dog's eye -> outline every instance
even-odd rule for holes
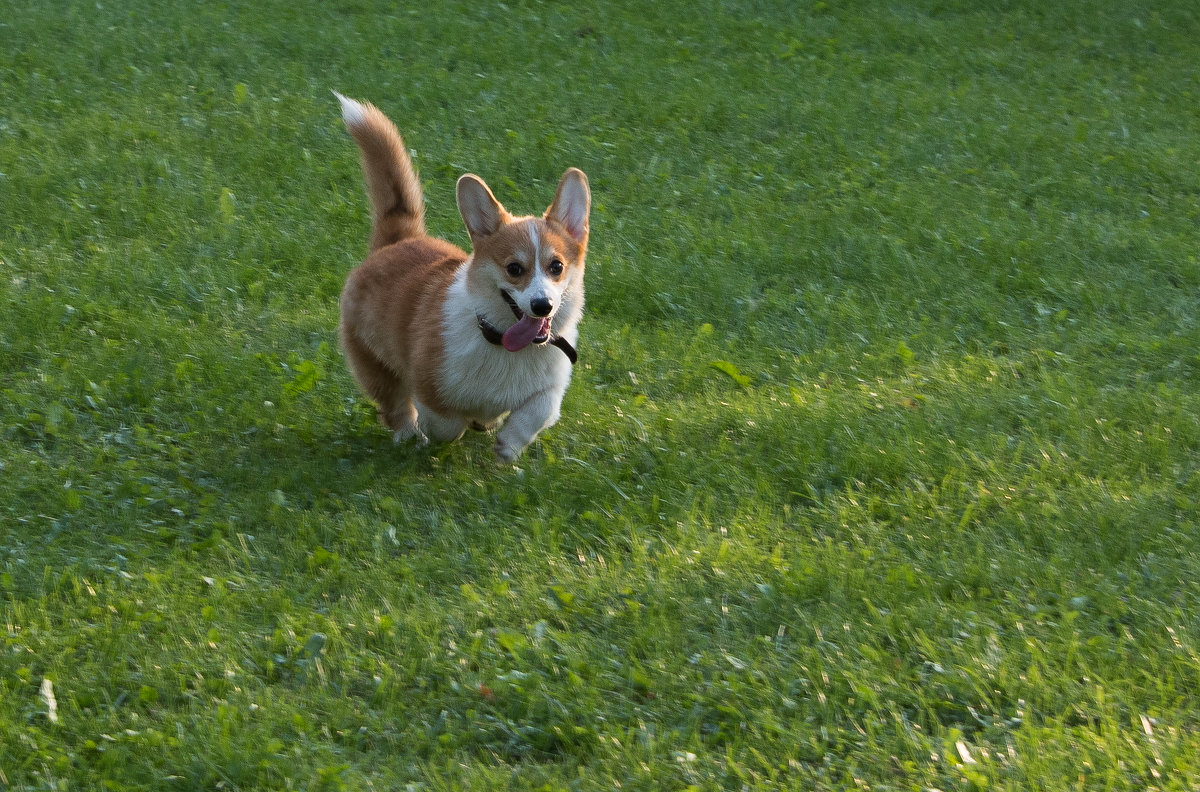
[[[514,261],[507,264],[506,269],[508,275],[515,278],[521,276],[524,271],[524,267],[518,262]]]
[[[558,276],[563,272],[564,266],[560,260],[554,258],[547,268],[547,272],[553,276]]]

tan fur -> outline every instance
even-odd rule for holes
[[[527,288],[535,271],[525,254],[530,244],[528,227],[533,218],[519,218],[508,222],[492,235],[476,240],[474,247],[474,255],[477,260],[496,268],[500,277],[519,290]],[[563,262],[583,261],[583,247],[567,235],[550,230],[539,234],[540,245],[556,253]],[[505,268],[511,259],[516,259],[526,267],[522,275],[515,278],[508,275]],[[566,275],[565,269],[563,275],[553,278],[556,282]]]
[[[392,430],[397,441],[410,437],[451,440],[468,426],[488,430],[510,415],[496,439],[496,454],[506,460],[514,459],[539,431],[554,423],[570,376],[570,366],[559,350],[547,344],[544,328],[574,344],[583,303],[583,276],[590,197],[585,174],[572,168],[563,175],[554,202],[543,217],[512,217],[478,177],[468,174],[458,181],[459,209],[472,237],[472,253],[425,234],[423,200],[416,174],[396,128],[378,109],[338,95],[349,131],[361,149],[364,175],[372,207],[371,254],[349,274],[342,294],[339,333],[348,364],[365,393],[376,403],[381,422]],[[481,318],[501,331],[517,323],[503,294],[507,293],[525,316],[526,333],[508,349],[487,343],[478,329]],[[506,269],[511,262],[520,264],[524,271],[515,276]],[[544,329],[534,338],[538,321]]]
[[[378,405],[381,422],[396,433],[412,429],[412,396],[436,411],[447,411],[438,393],[436,369],[419,362],[441,360],[443,343],[440,324],[423,322],[422,304],[440,305],[458,267],[467,259],[467,253],[447,242],[427,236],[396,242],[372,253],[348,278],[342,295],[340,335],[351,369],[365,391]]]
[[[395,127],[385,115],[370,103],[361,103],[364,119],[361,123],[346,126],[360,148],[362,167],[372,207],[373,221],[370,250],[374,251],[400,240],[425,235],[423,196],[418,176],[407,153],[402,139]]]

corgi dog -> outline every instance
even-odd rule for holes
[[[339,336],[349,367],[397,443],[410,438],[447,442],[459,438],[467,428],[496,431],[494,452],[501,461],[514,461],[539,433],[555,423],[570,379],[584,300],[584,268],[589,229],[590,191],[587,176],[573,167],[561,176],[553,202],[542,216],[512,216],[480,177],[466,173],[456,183],[457,204],[471,241],[471,252],[426,234],[422,188],[397,128],[379,109],[336,93],[347,129],[359,147],[373,219],[367,258],[349,274],[341,296]]]

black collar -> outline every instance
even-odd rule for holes
[[[484,339],[490,343],[498,346],[502,345],[503,333],[488,322],[481,316],[477,315],[479,326]],[[567,357],[573,366],[578,360],[578,353],[568,340],[562,337],[552,335],[548,343],[560,349]]]

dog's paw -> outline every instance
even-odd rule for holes
[[[514,447],[510,445],[502,439],[497,439],[494,445],[494,451],[498,460],[505,463],[515,461],[521,454],[523,447]]]
[[[418,446],[423,446],[429,443],[428,437],[414,424],[413,425],[393,431],[393,444],[398,445],[411,439],[416,438]]]

